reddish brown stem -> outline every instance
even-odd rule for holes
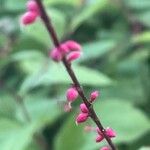
[[[89,110],[91,119],[93,120],[103,134],[103,135],[108,143],[112,150],[116,150],[116,148],[112,141],[111,140],[106,134],[105,130],[95,112],[92,105],[88,100],[85,95],[83,90],[74,72],[70,64],[71,63],[68,63],[67,59],[64,57],[62,61],[62,62],[64,65],[69,75],[72,80],[73,83],[77,89],[78,92],[81,98]],[[50,19],[47,14],[42,2],[40,1],[42,0],[36,0],[36,1],[38,5],[40,10],[41,18],[47,29],[49,34],[52,39],[55,46],[55,47],[59,47],[60,45],[60,43],[58,39],[55,31],[50,20]]]

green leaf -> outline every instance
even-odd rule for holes
[[[32,141],[32,143],[24,150],[41,150],[38,144],[34,141]]]
[[[146,102],[145,97],[144,99],[145,95],[141,86],[141,84],[139,80],[139,77],[135,76],[133,80],[133,77],[128,78],[126,77],[122,78],[117,80],[117,84],[114,85],[107,88],[102,88],[100,89],[102,94],[102,98],[106,99],[111,98],[125,99],[127,101],[131,103],[137,104]],[[134,86],[134,92],[132,91],[133,89]],[[123,74],[125,74],[124,71]],[[126,74],[125,76],[127,76]]]
[[[77,29],[83,22],[87,20],[91,17],[98,12],[101,12],[105,7],[108,3],[108,0],[97,0],[92,3],[89,3],[88,6],[85,7],[81,12],[77,14],[78,15],[74,17],[71,24],[71,31],[73,31]]]
[[[1,91],[0,94],[1,95],[0,98],[0,117],[11,118],[11,119],[15,117],[16,104],[13,99],[14,98],[5,93],[4,95]]]
[[[34,50],[30,49],[32,50],[22,50],[16,53],[15,53],[10,56],[12,62],[13,61],[19,61],[29,59],[30,60],[31,59],[38,58],[39,60],[39,58],[44,56],[40,51]]]
[[[140,22],[146,26],[148,26],[149,28],[150,24],[149,22],[150,18],[150,9],[149,11],[150,5],[150,1],[146,0],[141,0],[143,1],[139,0],[126,0],[124,1],[127,6],[127,10],[128,8],[131,9],[132,9],[132,14],[134,18],[135,19]]]
[[[27,126],[29,127],[23,126],[22,126],[18,123],[11,120],[6,119],[2,119],[1,117],[0,122],[0,140],[1,150],[13,150],[11,149],[18,150],[24,150],[25,147],[31,142],[33,134],[33,130],[34,131],[32,126]],[[19,143],[18,141],[19,139]]]
[[[10,118],[11,120],[5,118],[3,118],[8,116],[4,115],[6,116],[0,116],[0,140],[1,150],[13,150],[11,149],[19,150],[23,150],[27,147],[28,147],[32,140],[33,134],[38,132],[48,125],[52,124],[63,112],[63,109],[61,112],[57,104],[57,101],[46,99],[42,97],[41,98],[34,96],[30,96],[26,98],[25,99],[27,111],[28,112],[31,119],[31,122],[26,122],[26,120],[22,110],[23,109],[19,107],[15,109],[17,110],[16,115],[17,119],[23,123],[19,123],[17,122],[12,120],[12,118]],[[37,147],[33,145],[32,148]],[[12,111],[7,109],[7,110],[4,111]],[[14,115],[12,112],[14,111],[10,112]],[[19,138],[19,142],[18,144],[18,140]],[[3,107],[6,108],[6,107],[7,106]]]
[[[45,98],[37,96],[32,95],[25,98],[25,104],[29,114],[32,121],[31,120],[31,125],[35,126],[34,127],[34,130],[37,131],[40,129],[44,128],[46,125],[50,125],[51,124],[62,114],[63,110],[62,111],[62,112],[60,111],[56,100],[50,100],[47,98]],[[20,121],[25,122],[25,118],[23,113],[22,112],[21,108],[19,108],[17,112],[17,117]]]
[[[10,60],[13,62],[19,62],[18,64],[21,70],[24,70],[22,71],[28,74],[32,74],[34,72],[38,71],[40,66],[45,62],[45,58],[44,56],[40,51],[34,50],[24,50],[17,52],[10,56]]]
[[[28,35],[29,36],[30,36],[39,42],[40,42],[48,47],[51,47],[52,46],[52,42],[46,29],[44,25],[39,18],[34,24],[28,26],[22,27],[22,29],[23,33]],[[65,32],[65,18],[62,12],[57,11],[59,10],[54,9],[50,9],[49,11],[48,9],[48,13],[51,18],[52,22],[52,23],[54,27],[57,32],[58,37],[60,38],[58,39],[61,39]]]
[[[149,49],[147,48],[139,48],[138,50],[134,52],[131,56],[132,61],[133,59],[132,63],[137,63],[139,60],[139,62],[145,60],[149,58]],[[130,60],[129,59],[129,61],[130,61]]]
[[[132,142],[132,141],[137,139],[144,134],[150,130],[150,120],[146,117],[144,113],[137,108],[132,105],[131,103],[124,100],[118,99],[119,100],[114,99],[112,100],[109,99],[95,105],[95,108],[98,115],[102,120],[100,120],[104,123],[105,127],[110,126],[115,129],[117,133],[117,138],[116,136],[115,142]]]
[[[95,132],[92,133],[88,132],[89,133],[84,132],[84,126],[82,125],[77,126],[75,123],[75,115],[71,115],[67,120],[63,126],[60,131],[57,135],[55,141],[54,149],[57,150],[89,150],[94,150],[94,149],[99,147],[100,146],[95,143]],[[92,140],[89,140],[89,136],[90,138]]]
[[[21,93],[25,93],[32,88],[33,88],[40,85],[46,85],[48,86],[54,84],[68,84],[72,83],[70,78],[63,66],[61,64],[57,64],[52,62],[47,64],[47,69],[46,67],[44,71],[43,68],[41,71],[37,73],[33,73],[32,75],[29,75],[23,83],[20,90]],[[86,67],[74,65],[73,67],[76,74],[78,78],[82,85],[99,86],[107,86],[112,84],[112,80],[102,73],[92,69]]]
[[[133,9],[139,9],[137,10],[142,9],[149,9],[150,7],[150,1],[146,0],[141,0],[143,1],[139,0],[124,0],[125,2],[128,6],[129,7]]]
[[[95,108],[96,112],[104,125],[104,127],[110,126],[111,127],[117,132],[117,137],[113,140],[115,143],[126,142],[131,142],[136,139],[138,138],[145,133],[150,129],[150,122],[146,116],[138,109],[134,107],[134,106],[127,102],[123,101],[121,99],[119,100],[106,100],[95,104]],[[62,149],[63,150],[69,149],[76,150],[95,150],[101,147],[104,143],[96,144],[95,141],[96,136],[96,132],[85,132],[84,129],[85,122],[82,126],[82,124],[78,126],[75,125],[75,115],[71,115],[65,123],[58,134],[57,135],[55,142],[55,149],[58,150]],[[94,128],[95,124],[93,124]]]
[[[143,147],[138,150],[150,150],[150,147]]]
[[[75,6],[80,4],[81,3],[80,0],[56,0],[58,1],[54,0],[46,0],[45,4],[47,5],[58,4],[64,4],[71,5]]]
[[[149,23],[150,17],[150,10],[145,11],[145,10],[142,12],[140,12],[136,14],[135,15],[136,20],[137,20],[143,24],[148,27],[150,27],[150,21]]]
[[[112,84],[112,80],[106,75],[102,73],[99,71],[93,70],[93,69],[81,66],[74,66],[74,69],[76,74],[78,78],[81,83],[81,84],[85,85],[98,86],[107,86]]]
[[[150,41],[150,31],[148,31],[140,33],[132,38],[133,43],[138,44],[145,43],[149,43]]]
[[[43,24],[40,20],[37,20],[35,23],[28,26],[26,26],[22,27],[22,31],[23,33],[28,35],[29,36],[33,38],[39,42],[47,46],[51,46],[52,44],[50,39],[48,33]]]
[[[103,40],[95,42],[84,44],[83,46],[83,50],[84,54],[82,58],[81,56],[81,60],[80,58],[79,61],[92,59],[95,58],[102,56],[107,53],[111,51],[114,47],[116,44],[117,43],[113,40],[104,40],[102,41]]]
[[[25,10],[26,6],[26,0],[12,0],[14,1],[10,0],[6,0],[5,5],[6,10],[15,11]]]
[[[0,37],[0,47],[3,47],[8,41],[8,40],[5,34],[1,34]]]

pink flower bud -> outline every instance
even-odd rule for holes
[[[90,96],[90,102],[91,102],[95,101],[98,96],[99,96],[99,92],[97,91],[95,91],[91,93]]]
[[[54,61],[58,62],[62,60],[62,55],[60,51],[56,48],[55,48],[50,52],[50,56]]]
[[[91,126],[88,126],[88,125],[84,127],[84,131],[89,132],[94,130],[95,128]]]
[[[64,111],[67,112],[71,112],[72,109],[71,104],[72,103],[66,103],[64,106]]]
[[[78,124],[84,122],[88,119],[89,116],[88,113],[81,113],[77,116],[76,120],[76,124]]]
[[[85,104],[83,102],[81,105],[80,103],[80,108],[81,112],[85,113],[89,113],[89,111]]]
[[[104,138],[102,135],[98,135],[96,138],[96,141],[97,143],[102,141]]]
[[[70,51],[80,51],[81,49],[81,45],[78,43],[72,40],[70,40],[64,43],[68,46],[68,47]]]
[[[64,43],[65,44],[61,44],[59,48],[59,49],[63,54],[67,54],[69,51],[69,50],[68,46]]]
[[[72,87],[68,89],[66,93],[66,95],[68,102],[72,102],[76,100],[78,96],[78,93],[76,89]]]
[[[106,127],[106,135],[110,137],[111,138],[116,137],[116,133],[113,129],[108,127],[107,129]]]
[[[27,10],[30,11],[34,12],[38,14],[39,12],[39,8],[35,0],[29,0],[27,3]]]
[[[96,130],[99,135],[103,135],[99,128],[97,127],[96,126]]]
[[[101,150],[110,150],[110,148],[106,146],[105,146],[100,149]]]
[[[36,19],[37,18],[37,14],[33,12],[26,12],[21,18],[21,20],[22,24],[27,25],[33,23]]]
[[[67,57],[67,59],[69,62],[73,61],[77,59],[81,56],[81,52],[75,51],[74,52],[70,52]]]

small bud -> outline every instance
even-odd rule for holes
[[[104,138],[102,135],[98,135],[96,138],[96,141],[97,143],[102,141]]]
[[[102,135],[102,133],[98,127],[96,127],[96,130],[99,135]]]
[[[101,150],[110,150],[110,148],[106,146],[105,146],[100,149]]]
[[[88,125],[84,127],[84,131],[89,132],[94,130],[95,128],[91,126],[88,126]]]
[[[96,100],[99,95],[99,92],[97,91],[95,91],[91,93],[90,98],[90,102],[92,102]]]
[[[39,12],[39,8],[35,0],[29,0],[27,3],[27,10],[30,11],[34,12],[38,14]]]
[[[62,55],[60,51],[56,48],[55,48],[50,52],[50,56],[54,61],[58,62],[62,60]]]
[[[73,61],[77,59],[81,56],[81,52],[75,51],[74,52],[70,52],[67,57],[67,59],[69,62]]]
[[[67,54],[69,51],[69,50],[68,46],[64,43],[65,44],[61,44],[59,48],[59,49],[63,54]]]
[[[79,123],[85,122],[88,118],[90,116],[86,113],[81,113],[77,116],[76,121],[77,126]]]
[[[111,138],[116,137],[116,133],[113,129],[108,127],[107,129],[106,127],[106,135],[110,137]]]
[[[70,101],[68,104],[67,102],[64,106],[64,111],[67,112],[71,112],[72,108]]]
[[[64,43],[68,46],[68,47],[70,51],[80,51],[81,49],[81,45],[78,43],[72,40],[70,40]]]
[[[78,96],[78,93],[76,89],[72,87],[68,89],[66,93],[66,95],[68,102],[72,102],[76,100]]]
[[[31,24],[35,21],[37,17],[36,13],[32,12],[26,12],[21,18],[21,23],[25,25]]]
[[[85,104],[83,102],[81,105],[80,103],[80,108],[81,112],[85,113],[89,113],[89,111]]]

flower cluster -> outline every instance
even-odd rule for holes
[[[80,44],[72,40],[68,40],[68,41],[61,43],[60,46],[53,48],[49,55],[54,61],[59,62],[63,60],[63,58],[65,58],[68,64],[77,59],[81,56],[82,52],[81,53],[81,48]],[[40,16],[40,11],[38,6],[35,0],[29,0],[27,3],[27,11],[21,18],[21,23],[24,25],[28,25],[34,23],[38,16]],[[97,126],[96,130],[94,127],[86,127],[85,131],[91,131],[93,130],[97,132],[98,134],[96,138],[96,142],[98,143],[104,140],[104,134],[110,138],[112,138],[116,137],[116,134],[114,130],[110,128],[109,127],[105,129],[103,133],[102,132]],[[77,89],[74,85],[68,89],[66,93],[67,103],[65,106],[64,110],[68,112],[70,111],[72,107],[71,106],[72,102],[73,102],[78,98],[79,94]],[[76,124],[79,124],[85,122],[90,116],[90,110],[85,103],[81,103],[80,106],[80,112],[76,118]],[[95,91],[90,94],[90,96],[88,102],[91,104],[96,100],[99,95],[99,91]],[[104,147],[103,147],[99,150],[110,150],[110,148],[106,146]]]
[[[96,131],[98,135],[97,136],[95,140],[97,144],[98,143],[99,143],[103,141],[104,139],[103,133],[101,131],[97,126],[95,129],[95,127],[87,125],[86,127],[85,125],[84,131],[89,132],[94,131],[95,132]],[[104,132],[105,132],[106,135],[110,138],[112,138],[116,137],[116,133],[112,128],[108,127],[107,127]],[[109,150],[111,149],[107,146],[105,146],[100,149],[101,150]]]
[[[81,103],[80,106],[80,111],[81,111],[77,117],[76,120],[76,124],[78,124],[86,121],[89,117],[89,110],[85,104],[86,103]],[[95,91],[90,94],[89,102],[91,103],[95,101],[99,95],[99,92],[97,91]]]
[[[81,48],[80,44],[79,44],[76,42],[72,40],[68,40],[70,41],[67,41],[61,44],[60,45],[59,47],[55,48],[50,52],[50,56],[53,60],[57,62],[61,61],[64,56],[66,56],[66,58],[68,62],[72,62],[72,61],[77,59],[81,56],[82,52],[81,53]]]
[[[89,109],[87,107],[85,103],[81,103],[80,106],[80,112],[76,118],[76,123],[77,125],[84,122],[90,117],[89,113]],[[78,97],[78,93],[76,88],[74,87],[70,87],[67,91],[66,93],[66,97],[70,107],[71,109],[71,103],[75,101]],[[86,128],[87,131],[91,131],[93,130],[97,132],[98,134],[96,138],[96,143],[98,143],[102,141],[103,141],[104,137],[103,133],[101,131],[98,127],[95,129],[95,128],[90,126]],[[112,131],[114,130],[108,127],[105,129],[105,133],[109,138],[113,138],[117,136],[116,135],[115,131]],[[99,92],[97,91],[95,91],[90,94],[89,102],[92,103],[96,100],[99,95]],[[105,146],[106,147],[101,148],[101,150],[109,150],[109,147]]]
[[[81,46],[77,42],[70,40],[65,42],[61,44],[60,45],[60,46],[55,48],[50,52],[50,56],[54,61],[59,62],[63,59],[64,55],[66,58],[68,63],[70,63],[74,60],[75,60],[80,57],[81,53]],[[78,98],[79,94],[77,89],[78,88],[73,85],[66,91],[66,95],[67,103],[69,105],[65,105],[65,111],[67,111],[69,112],[72,108],[71,104]],[[80,106],[80,112],[77,116],[76,119],[76,123],[77,125],[86,121],[87,121],[90,116],[89,107],[88,109],[85,103],[81,103]],[[93,91],[90,95],[88,102],[92,104],[98,97],[99,95],[99,92],[97,91]],[[96,142],[98,143],[102,141],[103,141],[104,137],[103,133],[102,133],[98,127],[97,126],[96,130],[98,134],[96,138]],[[112,138],[116,136],[115,130],[114,132],[111,128],[106,128],[105,130],[105,134],[110,138]],[[101,150],[109,150],[109,147],[105,146],[106,147],[102,147]],[[91,127],[92,129],[94,128],[92,127]]]
[[[105,134],[110,138],[112,138],[116,137],[116,132],[111,128],[107,127],[105,130]],[[98,134],[96,138],[96,142],[98,143],[102,141],[103,141],[104,137],[102,133],[98,127],[97,126],[96,130]],[[105,146],[106,147],[102,147],[101,150],[110,150],[109,147]]]
[[[27,6],[27,12],[24,13],[21,18],[21,23],[24,25],[28,25],[34,23],[32,22],[36,22],[35,21],[40,14],[40,12],[37,4],[36,1],[32,0],[29,0],[27,3],[26,8]]]

